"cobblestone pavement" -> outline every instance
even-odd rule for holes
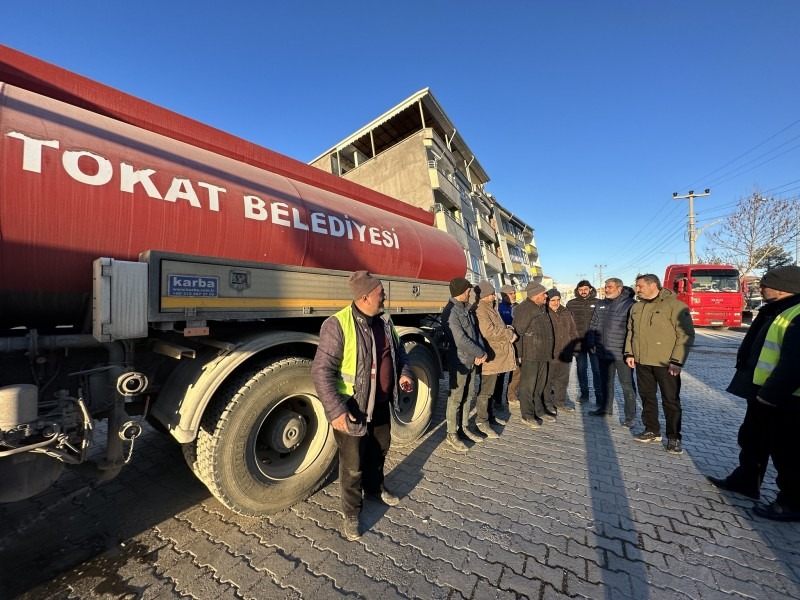
[[[800,524],[780,524],[753,517],[751,500],[714,489],[703,475],[724,476],[737,461],[736,433],[744,412],[744,402],[720,391],[728,383],[741,332],[702,331],[683,375],[684,455],[668,455],[661,444],[636,444],[615,415],[609,419],[584,416],[589,404],[535,431],[522,426],[515,406],[499,439],[481,442],[464,454],[451,453],[444,441],[444,401],[439,404],[431,431],[420,443],[390,453],[388,481],[403,497],[394,509],[367,503],[361,518],[368,530],[359,541],[347,542],[340,533],[338,485],[335,481],[298,506],[264,519],[245,519],[227,511],[191,476],[178,447],[151,430],[138,442],[133,463],[119,478],[94,489],[75,476],[66,475],[49,491],[25,502],[0,506],[0,598],[257,598],[421,598],[425,599],[552,598],[800,598]],[[761,496],[770,502],[776,493],[771,469]]]

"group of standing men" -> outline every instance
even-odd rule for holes
[[[555,420],[559,409],[567,411],[566,392],[570,361],[576,356],[581,402],[589,401],[588,368],[591,364],[597,408],[587,414],[598,417],[613,414],[615,377],[619,379],[624,395],[625,426],[632,426],[635,418],[635,393],[631,372],[635,368],[645,430],[633,437],[640,442],[661,442],[657,397],[660,389],[668,439],[667,452],[681,453],[680,374],[695,336],[689,308],[649,273],[636,277],[636,296],[616,278],[606,279],[602,301],[588,281],[581,281],[566,308],[560,305],[560,294],[533,281],[526,286],[526,300],[515,306],[513,288],[501,288],[501,302],[497,306],[495,288],[487,281],[478,284],[479,299],[474,306],[468,304],[473,285],[462,277],[450,281],[450,299],[441,317],[449,345],[450,393],[446,411],[447,441],[456,451],[468,450],[462,440],[498,437],[491,424],[503,424],[492,414],[492,401],[501,398],[505,374],[510,372],[508,396],[518,396],[522,421],[532,429]],[[410,392],[414,384],[406,354],[390,317],[384,313],[385,292],[382,283],[366,271],[357,271],[348,279],[354,302],[324,321],[312,370],[314,383],[339,448],[339,468],[344,536],[351,541],[361,536],[359,517],[364,496],[393,507],[400,499],[384,485],[384,467],[391,440],[391,403],[398,400],[398,387]],[[765,304],[745,336],[737,356],[736,373],[727,391],[747,400],[747,411],[737,439],[741,448],[738,467],[726,478],[707,477],[717,487],[757,499],[770,457],[777,471],[778,496],[772,504],[755,506],[756,514],[773,520],[800,521],[800,466],[796,433],[800,420],[800,266],[790,266],[769,270],[760,281]],[[475,431],[468,428],[470,384],[476,367],[482,367]]]
[[[575,410],[565,401],[570,365],[574,354],[577,361],[581,403],[589,400],[587,367],[591,364],[597,408],[587,414],[594,416],[607,416],[613,413],[615,378],[620,381],[624,398],[625,426],[632,427],[635,423],[636,403],[632,372],[635,367],[643,406],[642,417],[644,431],[634,436],[638,442],[661,442],[657,393],[660,389],[667,428],[667,452],[681,454],[680,372],[694,339],[694,330],[688,307],[679,301],[671,290],[661,288],[658,277],[648,274],[637,277],[636,289],[640,302],[635,302],[633,290],[624,286],[620,279],[610,277],[605,283],[605,298],[597,300],[595,291],[588,281],[579,281],[575,297],[563,307],[558,290],[547,291],[540,283],[532,282],[525,287],[526,299],[514,307],[512,321],[504,330],[496,325],[493,288],[489,282],[482,282],[478,287],[486,290],[476,312],[470,311],[469,296],[472,286],[465,278],[451,280],[451,298],[443,314],[443,323],[450,346],[451,393],[447,411],[448,443],[458,451],[467,450],[463,440],[472,438],[468,426],[469,383],[475,369],[479,367],[493,375],[518,368],[520,413],[523,423],[534,429],[555,421],[559,410]],[[492,393],[496,400],[501,394],[494,377],[481,384],[477,405],[476,428],[489,437],[497,436],[487,425],[485,403]],[[513,341],[516,363],[508,361]],[[502,365],[493,366],[499,355],[503,357]]]

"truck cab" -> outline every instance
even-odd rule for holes
[[[688,306],[695,326],[707,326],[717,328],[737,327],[741,325],[742,319],[743,296],[740,283],[738,270],[728,265],[686,264],[676,264],[666,267],[664,279],[664,286],[674,291],[678,298]]]

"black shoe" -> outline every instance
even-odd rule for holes
[[[345,517],[342,528],[342,533],[347,540],[354,541],[361,537],[361,531],[358,516],[354,517]]]
[[[396,506],[400,502],[400,498],[394,494],[389,491],[385,487],[378,493],[366,493],[365,491],[364,497],[371,500],[384,504],[388,506]]]
[[[467,452],[468,448],[460,438],[460,436],[456,434],[448,434],[446,440],[449,445],[456,451],[461,452]]]
[[[718,478],[707,475],[707,479],[711,484],[720,489],[737,493],[748,497],[757,500],[760,498],[760,492],[758,488],[751,488],[742,484],[733,481],[729,478]]]
[[[662,438],[659,432],[659,434],[649,431],[644,431],[640,433],[633,436],[634,440],[639,442],[646,443],[661,442]]]
[[[504,426],[507,424],[507,420],[502,418],[492,417],[488,419],[489,424],[494,425],[500,426]]]
[[[598,408],[587,413],[588,415],[593,416],[607,417],[611,415],[613,413],[607,413],[604,409]]]
[[[632,428],[635,424],[635,420],[633,419],[626,419],[626,420],[622,422],[622,426],[628,428]]]
[[[762,504],[754,506],[753,511],[758,516],[768,519],[778,521],[800,521],[800,507],[793,507],[776,501],[771,504],[766,505]]]
[[[668,439],[668,442],[666,450],[668,453],[675,454],[682,454],[683,452],[681,440],[675,439]]]
[[[566,404],[561,406],[557,406],[557,411],[559,412],[564,411],[562,412],[570,413],[575,412],[575,408],[568,404]]]
[[[578,402],[582,404],[585,403],[589,402],[589,397],[588,393],[586,394],[581,394],[578,399]]]
[[[540,417],[541,421],[548,423],[553,423],[557,421],[557,417],[548,413],[545,413]]]

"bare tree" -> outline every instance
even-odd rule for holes
[[[709,234],[706,239],[706,254],[710,257],[718,258],[736,267],[742,276],[755,270],[770,257],[780,252],[795,235],[798,227],[798,214],[793,201],[763,196],[756,190],[749,196],[739,200],[734,212],[727,217],[719,229]]]

